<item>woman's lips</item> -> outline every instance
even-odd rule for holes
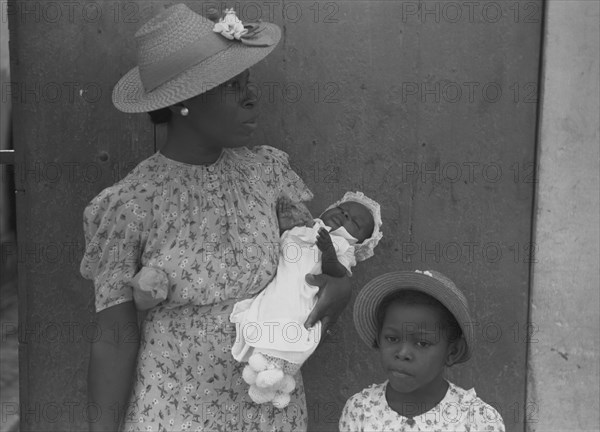
[[[241,123],[246,127],[248,127],[252,129],[256,128],[257,126],[258,115],[254,114],[254,115],[249,116],[245,119],[243,119]]]

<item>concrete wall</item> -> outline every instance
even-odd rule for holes
[[[599,1],[559,1],[551,0],[547,3],[540,147],[538,155],[539,175],[535,237],[539,252],[533,268],[533,283],[531,301],[531,320],[538,330],[530,347],[528,390],[530,431],[599,430],[599,314],[599,183],[599,83]]]

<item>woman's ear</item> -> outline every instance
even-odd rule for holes
[[[445,365],[449,367],[457,363],[460,358],[462,358],[466,351],[467,346],[466,345],[465,338],[461,337],[456,340],[451,342],[450,343],[447,351]]]

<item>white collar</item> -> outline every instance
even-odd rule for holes
[[[431,425],[442,421],[447,417],[451,417],[449,413],[444,414],[444,409],[452,410],[476,399],[476,394],[474,389],[467,390],[463,389],[448,381],[449,386],[443,399],[434,407],[428,411],[414,417],[412,420],[397,413],[389,405],[385,397],[386,388],[390,380],[386,380],[381,386],[383,402],[385,405],[385,409],[390,411],[401,419],[402,424],[406,424],[413,428],[419,428],[415,430],[427,430]]]

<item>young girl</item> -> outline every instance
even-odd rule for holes
[[[494,431],[501,432],[505,430],[502,418],[496,410],[477,397],[474,389],[465,390],[443,379],[444,368],[465,361],[470,357],[474,338],[471,318],[466,299],[451,280],[436,271],[414,272],[390,272],[374,279],[358,294],[354,309],[354,322],[361,339],[368,345],[377,348],[387,379],[383,384],[374,384],[351,397],[345,405],[339,424],[340,431]]]
[[[197,430],[306,431],[307,416],[301,377],[288,409],[277,410],[257,405],[249,398],[241,367],[230,354],[236,331],[227,321],[235,301],[255,295],[272,279],[278,264],[277,253],[264,246],[278,242],[282,219],[294,226],[296,222],[276,212],[278,203],[284,200],[299,210],[312,194],[289,166],[286,153],[269,146],[246,148],[257,125],[257,97],[249,83],[249,68],[269,54],[280,40],[281,32],[276,25],[264,22],[245,27],[230,10],[219,26],[180,3],[166,9],[141,27],[136,34],[138,65],[125,74],[113,90],[113,102],[118,110],[130,113],[149,113],[154,122],[167,122],[167,139],[161,150],[140,163],[125,179],[99,193],[85,209],[84,224],[87,247],[80,267],[83,276],[94,281],[96,314],[99,337],[91,345],[88,401],[103,414],[89,421],[90,431],[167,431]],[[314,321],[335,319],[350,296],[348,278],[321,277],[318,282],[322,286]],[[166,284],[165,296],[151,307],[139,330],[132,286],[149,281],[157,288]],[[260,259],[247,259],[243,254],[231,253],[240,244],[260,245]]]
[[[317,290],[305,282],[305,275],[322,273],[337,277],[351,274],[351,267],[373,255],[373,250],[382,238],[380,205],[360,192],[347,192],[342,199],[329,207],[311,227],[296,227],[283,234],[280,243],[280,256],[276,276],[257,297],[239,302],[235,305],[230,318],[232,323],[236,324],[237,338],[232,350],[233,357],[240,362],[249,362],[244,371],[244,378],[251,386],[249,390],[250,397],[257,403],[271,402],[278,408],[284,408],[290,401],[290,393],[295,387],[293,376],[316,348],[319,342],[320,330],[319,324],[309,331],[303,325],[316,300]]]

